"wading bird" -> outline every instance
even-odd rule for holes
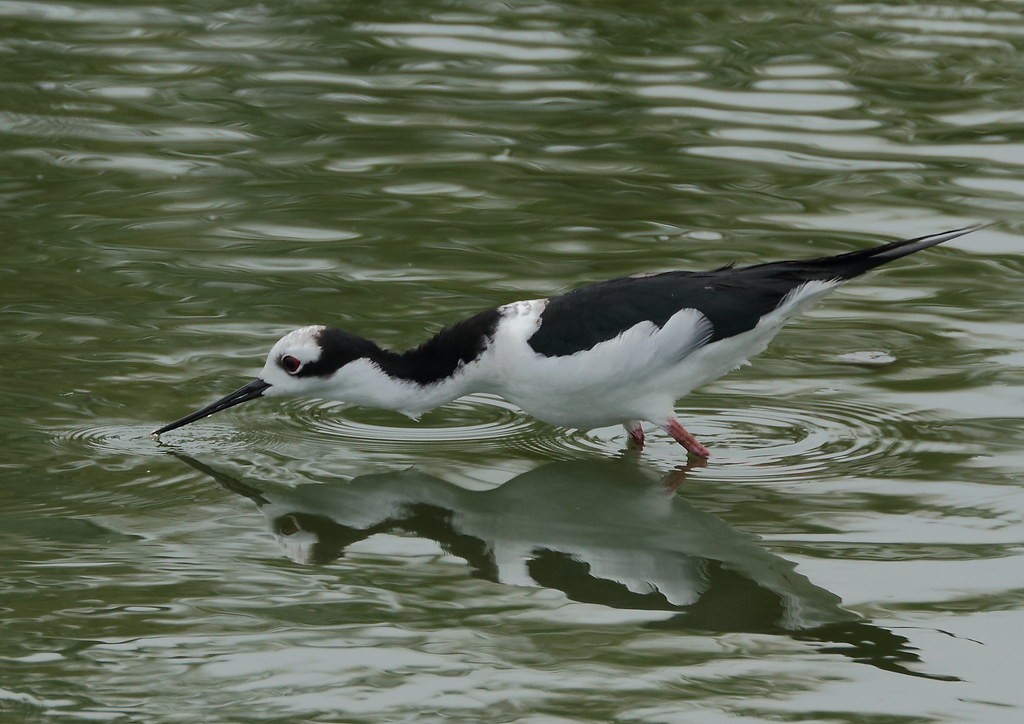
[[[883,264],[980,229],[973,226],[828,257],[777,262],[699,272],[679,271],[634,275],[588,285],[559,296],[514,302],[486,310],[448,327],[418,347],[402,352],[389,351],[369,340],[329,326],[306,326],[287,333],[274,345],[258,378],[219,400],[152,433],[156,436],[255,398],[289,395],[342,401],[354,405],[397,410],[415,416],[473,392],[497,393],[534,417],[553,424],[584,430],[622,423],[635,445],[644,444],[643,421],[659,426],[694,456],[707,458],[710,452],[676,420],[675,401],[691,391],[729,372],[763,350],[786,322],[837,287]]]

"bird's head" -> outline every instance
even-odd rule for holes
[[[278,340],[270,351],[258,378],[211,404],[157,430],[152,434],[157,436],[247,401],[266,396],[286,396],[325,397],[344,399],[346,389],[359,385],[358,374],[351,374],[349,365],[358,360],[370,361],[379,349],[374,343],[338,329],[317,325],[293,330]]]

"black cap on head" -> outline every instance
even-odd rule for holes
[[[322,377],[329,376],[345,365],[357,359],[364,358],[373,359],[381,350],[377,345],[370,341],[336,328],[324,327],[315,335],[315,339],[321,350],[320,358],[306,364],[296,373],[295,377]]]

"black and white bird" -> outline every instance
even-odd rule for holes
[[[448,327],[418,347],[402,352],[389,351],[369,340],[329,326],[306,326],[287,333],[274,345],[258,378],[219,400],[152,433],[156,436],[255,398],[290,395],[342,401],[352,405],[391,409],[415,416],[473,392],[498,394],[534,417],[552,424],[585,430],[621,423],[635,444],[644,444],[644,421],[660,427],[694,456],[707,458],[710,452],[676,420],[675,402],[689,392],[729,372],[763,350],[788,320],[848,281],[886,263],[974,231],[978,225],[827,257],[723,268],[700,272],[678,271],[634,275],[588,285],[559,296],[514,302],[486,310]]]

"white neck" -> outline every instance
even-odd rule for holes
[[[320,395],[326,398],[339,400],[355,405],[395,410],[414,415],[418,415],[477,390],[478,364],[474,362],[458,369],[453,375],[428,384],[423,384],[389,376],[375,363],[367,359],[359,359],[345,366],[339,379],[332,378],[326,381],[325,386]]]

